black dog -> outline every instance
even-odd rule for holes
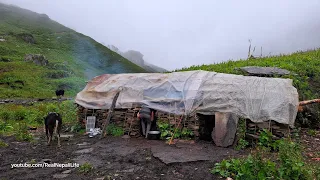
[[[60,147],[60,132],[62,124],[62,118],[60,114],[55,112],[51,112],[46,116],[45,121],[45,128],[47,139],[47,145],[51,145],[50,144],[52,140],[53,132],[54,130],[57,136],[58,142],[58,147]]]
[[[57,97],[64,96],[64,90],[62,89],[58,90],[55,91]]]

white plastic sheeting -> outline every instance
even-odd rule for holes
[[[120,87],[122,89],[117,101],[115,108],[131,108],[137,104],[145,104],[154,109],[170,113],[181,115],[189,115],[194,113],[213,114],[216,112],[229,112],[234,113],[240,117],[247,118],[255,122],[260,122],[272,120],[285,124],[293,125],[296,117],[298,105],[298,94],[296,88],[292,86],[292,79],[269,78],[235,75],[203,71],[187,71],[164,74],[160,73],[141,73],[119,74],[106,74],[93,78],[82,91],[78,93],[75,100],[77,104],[90,109],[110,109],[113,98]]]

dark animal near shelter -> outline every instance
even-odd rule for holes
[[[57,97],[65,96],[64,95],[64,90],[62,89],[58,90],[55,91]]]
[[[50,144],[52,140],[53,133],[55,133],[57,137],[58,141],[58,147],[60,147],[61,146],[60,141],[60,132],[62,125],[62,118],[60,114],[55,112],[50,112],[45,118],[45,128],[47,139],[47,145],[51,145]]]

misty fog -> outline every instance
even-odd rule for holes
[[[260,55],[260,47],[263,47],[263,56],[289,53],[304,50],[318,48],[320,44],[320,35],[317,31],[320,27],[320,0],[314,0],[303,1],[299,0],[269,0],[262,1],[244,0],[240,1],[234,0],[225,1],[209,0],[196,1],[192,0],[177,0],[173,1],[165,0],[160,1],[140,0],[53,0],[49,1],[37,0],[0,0],[5,3],[12,4],[40,13],[45,13],[52,19],[79,32],[92,37],[97,41],[106,45],[114,45],[122,51],[135,50],[140,51],[144,56],[145,60],[158,66],[171,70],[194,65],[209,64],[232,59],[236,60],[247,57],[249,43],[248,39],[252,39],[252,47],[256,46],[256,51],[254,55]]]

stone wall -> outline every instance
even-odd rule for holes
[[[130,134],[132,136],[140,136],[140,122],[137,117],[137,114],[140,108],[133,108],[129,109],[114,109],[114,111],[109,124],[114,124],[123,128],[125,132]],[[180,127],[188,128],[189,130],[193,131],[196,136],[200,133],[198,132],[199,128],[199,121],[196,117],[192,117],[186,118],[179,116],[158,111],[157,111],[156,115],[158,120],[164,121],[172,125],[178,125],[181,117]],[[78,106],[77,114],[79,123],[85,128],[85,122],[86,116],[96,116],[96,128],[102,128],[102,124],[106,119],[108,114],[108,110],[100,110],[86,109],[80,106]]]
[[[196,115],[186,118],[179,116],[158,111],[156,114],[158,120],[160,120],[176,126],[180,123],[179,128],[186,128],[194,133],[195,137],[205,140],[214,141],[216,145],[226,147],[231,145],[239,139],[235,135],[239,130],[238,121],[245,121],[246,139],[252,139],[256,141],[259,137],[259,130],[266,129],[270,130],[276,140],[288,135],[290,127],[271,121],[260,123],[254,123],[249,120],[239,119],[236,117],[230,116],[230,117],[223,113],[219,113],[212,116]],[[137,137],[140,136],[140,122],[136,116],[140,108],[132,108],[130,109],[116,109],[115,108],[109,124],[114,124],[124,129],[125,133],[133,137]],[[85,120],[86,116],[96,116],[96,128],[101,128],[106,119],[108,114],[108,110],[100,110],[86,109],[78,105],[78,119],[84,128],[85,126]]]

